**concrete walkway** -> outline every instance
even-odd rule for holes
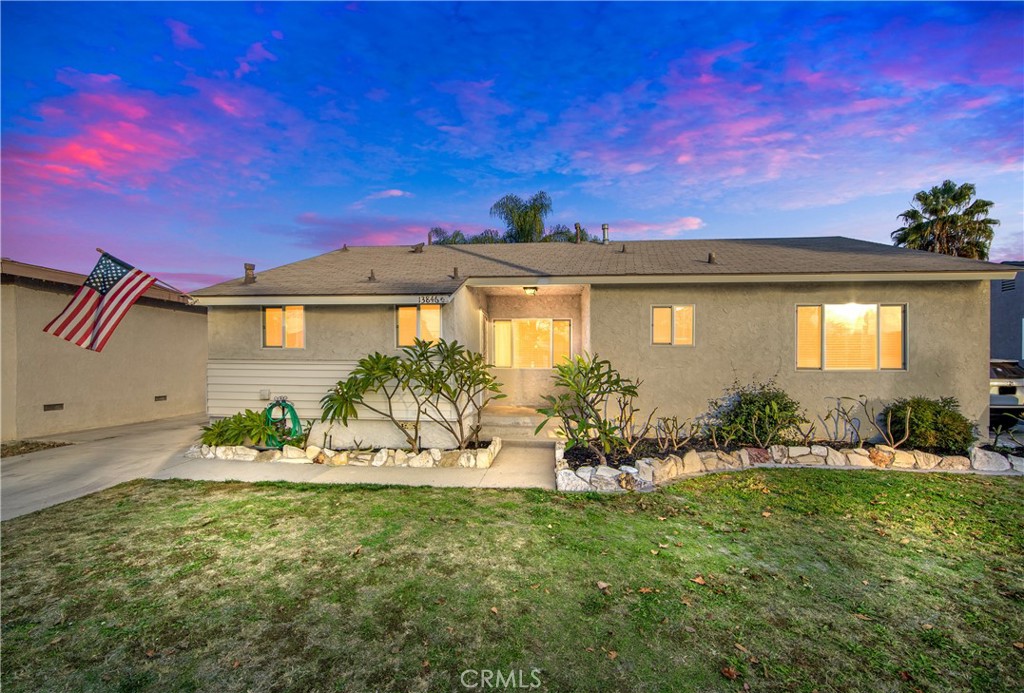
[[[282,481],[324,483],[363,483],[419,486],[499,488],[555,488],[553,461],[553,443],[545,441],[507,441],[490,469],[432,469],[346,466],[336,467],[308,464],[264,463],[184,458],[184,452],[198,439],[199,427],[207,421],[205,415],[199,414],[154,422],[64,434],[49,439],[75,443],[71,445],[0,459],[0,519],[6,520],[86,495],[137,478],[206,480],[211,481]]]

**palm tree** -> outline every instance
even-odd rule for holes
[[[490,214],[504,221],[506,225],[506,242],[534,242],[541,241],[544,236],[544,218],[552,211],[552,200],[544,191],[540,191],[525,201],[515,194],[506,195],[493,204],[490,210]]]
[[[444,245],[465,244],[467,240],[463,232],[459,230],[448,231],[440,227],[434,227],[429,231],[430,243],[438,245]]]
[[[894,245],[961,257],[987,260],[994,233],[993,227],[1000,224],[999,220],[987,218],[993,202],[979,199],[972,200],[976,193],[975,185],[968,183],[959,185],[947,179],[942,185],[933,187],[927,191],[920,191],[913,197],[917,207],[910,209],[899,215],[906,225],[891,233]]]

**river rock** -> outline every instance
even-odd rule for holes
[[[560,471],[556,474],[556,486],[559,491],[576,492],[590,491],[593,490],[590,485],[574,472],[568,468]]]
[[[914,449],[911,454],[913,455],[916,461],[918,469],[934,469],[941,461],[941,456]]]
[[[943,456],[937,466],[937,469],[959,471],[965,471],[971,469],[971,461],[969,458],[962,456]]]
[[[980,471],[990,471],[997,472],[1008,471],[1010,468],[1010,464],[1006,457],[996,452],[976,447],[971,449],[970,453],[970,457],[973,469]]]

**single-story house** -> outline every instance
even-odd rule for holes
[[[193,293],[209,310],[208,415],[218,418],[265,405],[274,396],[287,395],[304,419],[319,419],[321,396],[369,352],[396,353],[416,337],[454,339],[486,355],[507,395],[501,405],[535,406],[552,390],[552,366],[563,358],[589,351],[609,360],[623,375],[642,379],[640,408],[683,419],[696,416],[731,383],[773,379],[806,407],[812,418],[825,412],[837,397],[866,395],[875,402],[906,395],[957,396],[967,417],[984,423],[988,407],[989,282],[1014,276],[1005,266],[839,237],[766,239],[348,247],[256,274],[250,264],[246,275]],[[334,430],[333,444],[397,444],[402,439],[383,422],[362,417],[346,431]]]
[[[0,398],[0,433],[5,440],[52,436],[85,429],[142,422],[202,412],[206,405],[207,328],[205,307],[189,305],[182,295],[153,286],[130,309],[101,353],[87,350],[43,332],[43,327],[61,312],[86,279],[86,275],[4,259],[0,260],[0,352],[2,387]]]

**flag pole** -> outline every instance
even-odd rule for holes
[[[155,278],[157,283],[161,284],[173,291],[187,298],[189,305],[195,304],[198,300],[186,292],[179,289],[159,278]],[[126,265],[129,264],[111,255],[101,248],[97,247],[94,249],[101,254],[107,255],[113,259]]]

